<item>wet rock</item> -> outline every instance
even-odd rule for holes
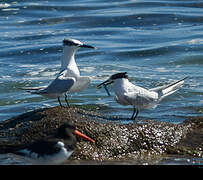
[[[187,132],[187,133],[184,138],[182,138],[176,147],[168,147],[167,152],[169,154],[188,155],[196,157],[203,157],[203,117],[197,117],[193,118],[189,118],[186,120],[185,120],[183,124],[190,127]]]
[[[7,120],[0,124],[0,153],[4,152],[6,148],[11,148],[13,144],[27,143],[48,136],[54,135],[58,126],[69,120],[73,121],[79,130],[95,140],[95,144],[79,139],[78,140],[77,147],[69,160],[67,160],[66,164],[76,164],[80,162],[101,162],[120,161],[125,162],[132,161],[136,164],[143,163],[148,163],[152,164],[162,157],[163,155],[170,154],[186,154],[201,157],[203,156],[202,151],[203,148],[202,143],[203,117],[189,119],[179,125],[163,122],[158,122],[151,120],[147,120],[140,124],[134,123],[123,124],[113,121],[101,114],[94,111],[91,111],[76,107],[66,108],[54,107],[52,108],[42,109],[29,112]]]

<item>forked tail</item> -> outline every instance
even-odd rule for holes
[[[158,87],[151,89],[149,90],[154,91],[156,91],[159,95],[160,100],[166,96],[167,96],[175,92],[184,84],[184,80],[189,77],[186,77],[182,79],[168,85],[166,85]]]

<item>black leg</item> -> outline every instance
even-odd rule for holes
[[[60,106],[63,107],[60,100],[60,97],[58,97],[58,101]]]
[[[131,117],[131,120],[134,120],[134,115],[136,111],[136,109],[134,105],[133,113]]]
[[[65,100],[67,104],[68,107],[70,107],[70,106],[67,99],[67,94],[65,92]]]
[[[136,114],[134,118],[133,119],[134,121],[139,113],[139,110],[137,108],[136,110]]]

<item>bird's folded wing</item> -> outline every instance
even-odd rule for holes
[[[91,80],[90,77],[85,76],[81,76],[79,77],[78,77],[76,82],[74,84],[69,91],[70,92],[77,92],[82,90],[86,88],[89,84]]]
[[[62,76],[59,76],[53,81],[52,82],[48,87],[43,90],[45,94],[46,93],[50,93],[48,94],[57,93],[63,93],[69,91],[70,89],[73,85],[75,81],[75,78],[71,77],[65,77],[61,75]]]
[[[130,103],[133,104],[141,105],[143,104],[152,102],[157,99],[156,95],[149,92],[150,93],[134,92],[130,92],[128,93],[124,93],[124,99]]]
[[[44,141],[45,140],[37,141],[35,142],[25,148],[18,151],[15,153],[21,153],[26,155],[28,153],[34,153],[43,155],[46,154],[46,155],[51,154],[57,153],[59,150],[60,149],[56,146],[57,142],[57,141],[53,139],[53,140],[52,139],[48,140]]]

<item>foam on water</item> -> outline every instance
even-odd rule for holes
[[[82,92],[69,95],[70,103],[80,105],[97,105],[103,107],[100,111],[109,115],[117,115],[124,119],[123,123],[130,123],[126,119],[132,114],[132,108],[128,106],[122,106],[115,102],[114,97],[108,97],[104,89],[95,89],[96,85],[107,79],[111,75],[118,72],[128,72],[130,81],[142,87],[151,88],[189,76],[181,89],[174,94],[164,99],[156,109],[140,112],[138,119],[141,123],[143,119],[151,118],[158,121],[164,121],[178,124],[189,117],[202,116],[203,112],[202,106],[203,102],[203,76],[202,72],[203,58],[203,36],[202,1],[145,1],[141,0],[121,1],[107,1],[103,0],[95,1],[90,0],[84,1],[71,1],[59,0],[30,2],[17,0],[11,3],[0,3],[0,122],[22,113],[45,107],[52,107],[58,105],[57,100],[27,93],[19,88],[26,87],[35,87],[48,85],[57,75],[60,70],[60,58],[62,51],[62,39],[67,38],[74,38],[98,48],[97,50],[81,49],[76,55],[76,60],[82,75],[93,77],[90,85]],[[169,158],[159,164],[203,164],[201,158]],[[0,164],[27,164],[27,162],[9,154],[0,156]],[[113,96],[112,86],[109,86],[109,90]]]
[[[158,1],[154,2],[138,1],[115,1],[106,3],[102,0],[95,2],[90,0],[85,2],[65,1],[23,2],[18,0],[12,3],[0,3],[0,58],[0,73],[1,80],[0,95],[1,99],[0,114],[1,120],[26,111],[26,106],[32,109],[32,104],[36,103],[33,107],[43,107],[45,104],[56,105],[57,101],[53,100],[49,100],[40,96],[27,94],[18,87],[41,86],[48,85],[57,75],[60,70],[60,58],[62,51],[62,40],[69,37],[81,40],[88,44],[98,47],[94,52],[87,49],[80,49],[76,55],[76,61],[80,69],[82,75],[92,77],[92,82],[86,90],[72,95],[71,98],[74,103],[86,104],[91,103],[108,105],[109,108],[115,107],[113,114],[119,114],[116,108],[122,109],[125,115],[131,114],[131,108],[118,105],[113,98],[105,97],[105,91],[95,89],[96,85],[105,80],[111,75],[118,72],[127,72],[131,81],[135,84],[145,87],[150,88],[161,85],[189,76],[181,90],[164,100],[157,108],[149,113],[144,111],[140,115],[144,118],[152,118],[160,120],[168,121],[172,120],[181,122],[191,115],[202,115],[201,111],[195,110],[202,106],[202,86],[203,82],[202,71],[202,55],[203,49],[202,44],[203,40],[202,35],[202,13],[199,7],[202,6],[201,2],[184,2]],[[170,109],[178,109],[180,105],[184,108],[171,112]],[[12,92],[12,100],[8,100],[10,96]],[[7,113],[14,111],[15,107],[17,112]],[[111,91],[113,87],[108,87]]]

